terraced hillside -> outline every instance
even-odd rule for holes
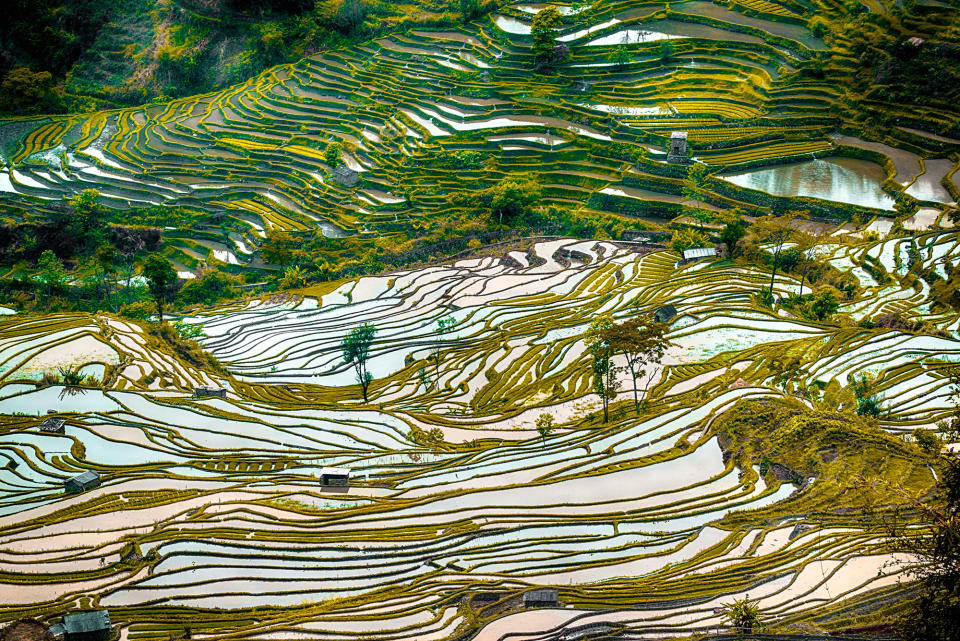
[[[716,607],[747,594],[784,625],[805,619],[831,628],[883,616],[896,602],[903,558],[883,549],[883,531],[859,510],[870,495],[864,483],[892,483],[921,491],[933,483],[932,468],[896,435],[947,416],[952,408],[944,369],[960,350],[955,338],[813,323],[764,311],[752,302],[767,274],[725,263],[677,265],[678,255],[597,241],[556,240],[519,252],[351,281],[325,294],[242,304],[183,319],[204,328],[204,343],[230,372],[206,374],[160,349],[135,326],[105,316],[61,315],[26,322],[12,317],[0,327],[2,452],[15,465],[2,470],[1,617],[36,614],[49,618],[72,607],[108,607],[124,638],[163,638],[181,634],[268,638],[501,638],[509,632],[539,638],[566,638],[577,630],[690,631],[719,624]],[[601,422],[581,333],[599,312],[624,319],[666,304],[677,306],[664,370],[655,375],[639,416],[625,393],[607,425]],[[738,408],[769,412],[772,402],[818,382],[825,391],[816,404],[837,426],[828,435],[793,432],[784,445],[761,425],[765,455],[750,454],[749,427],[734,428]],[[859,267],[865,290],[842,309],[857,319],[884,309],[913,308],[938,326],[955,330],[960,318],[927,313],[925,290],[875,282]],[[877,426],[843,422],[836,410],[849,374],[872,373],[886,413]],[[343,335],[363,321],[379,327],[370,366],[375,378],[366,404],[338,350]],[[894,276],[909,239],[854,246],[828,245],[837,266],[873,261]],[[101,388],[36,387],[30,380],[57,365],[76,367],[105,381]],[[934,232],[917,239],[924,262],[957,256],[957,233]],[[535,586],[558,586],[562,607],[524,611],[518,595]],[[100,472],[103,486],[64,497],[61,481],[86,468]],[[323,487],[320,472],[331,465],[352,470],[349,488]],[[63,434],[39,433],[36,426],[49,407],[68,423]],[[803,372],[786,384],[778,365],[788,353],[802,356]],[[193,399],[190,390],[203,382],[227,387],[226,399]],[[532,425],[544,411],[554,416],[559,428],[541,438]],[[455,320],[437,344],[436,319]],[[799,286],[794,278],[778,278],[778,294]],[[819,447],[824,457],[802,458]]]
[[[662,162],[671,131],[687,130],[696,156],[712,168],[703,196],[713,208],[766,208],[775,201],[718,177],[760,165],[829,156],[855,156],[835,179],[837,192],[819,195],[883,211],[893,209],[891,195],[900,190],[937,209],[955,201],[959,127],[952,107],[888,105],[881,145],[856,136],[873,125],[868,112],[850,109],[851,96],[836,80],[854,75],[857,65],[847,47],[849,34],[830,35],[832,50],[805,27],[815,10],[798,2],[718,5],[701,0],[676,3],[611,2],[583,11],[568,7],[559,41],[569,46],[573,56],[554,73],[532,74],[530,18],[537,5],[513,5],[460,32],[416,30],[305,58],[218,93],[140,108],[94,114],[7,122],[0,127],[1,190],[8,216],[17,219],[85,188],[96,187],[114,208],[174,203],[232,221],[231,252],[243,263],[269,227],[300,231],[320,226],[327,235],[387,236],[451,217],[482,189],[515,172],[538,172],[547,203],[588,212],[602,210],[648,219],[653,227],[681,211],[683,168]],[[358,173],[359,182],[335,175],[321,153],[329,141],[346,145],[343,164]],[[927,19],[904,20],[902,35],[933,32],[949,41],[954,32],[943,29],[934,7]],[[183,250],[167,252],[181,263],[192,267],[210,248],[182,242]],[[866,181],[878,197],[863,201],[842,192],[849,182]],[[802,205],[812,213],[837,214],[837,205],[823,200]],[[781,196],[805,195],[802,187],[787,185]],[[820,79],[810,69],[815,67],[830,71]],[[825,16],[842,10],[824,3]]]
[[[559,37],[573,56],[547,73],[533,74],[531,18],[543,5],[512,4],[458,31],[414,30],[306,58],[217,93],[132,110],[0,122],[0,201],[9,223],[39,220],[84,189],[96,188],[115,210],[165,204],[198,221],[193,231],[163,229],[162,251],[188,279],[202,262],[251,263],[272,228],[306,239],[315,231],[380,247],[438,225],[479,217],[481,194],[504,177],[536,172],[545,210],[620,221],[617,240],[544,237],[478,247],[471,255],[175,315],[184,334],[194,327],[212,360],[186,342],[164,340],[157,325],[105,313],[20,314],[0,312],[0,515],[0,622],[31,615],[50,623],[74,609],[108,608],[122,639],[571,639],[603,635],[642,638],[703,632],[723,625],[723,606],[749,596],[778,629],[845,629],[889,620],[913,591],[903,567],[914,559],[892,550],[879,517],[864,506],[895,507],[901,491],[922,496],[937,480],[935,464],[907,435],[948,419],[954,410],[949,371],[960,352],[960,316],[939,293],[960,259],[960,232],[953,231],[960,135],[955,107],[935,100],[916,105],[854,94],[859,40],[841,27],[860,13],[899,15],[900,36],[959,41],[939,2],[900,12],[895,4],[746,0],[721,4],[691,0],[666,4],[629,1],[564,7]],[[693,226],[686,214],[735,210],[753,219],[786,209],[812,214],[819,261],[852,281],[835,317],[812,320],[789,306],[765,304],[764,287],[781,303],[805,285],[797,276],[727,259],[684,263],[675,251],[627,239],[630,230]],[[665,359],[633,399],[634,381],[625,374],[605,422],[583,334],[597,317],[643,318],[671,305]],[[365,322],[376,326],[366,400],[341,350],[343,337]],[[687,163],[667,163],[667,144],[681,130],[709,172],[691,202]],[[91,469],[103,483],[78,494],[64,494],[64,481]],[[522,596],[536,588],[557,589],[558,605],[525,607]],[[322,482],[331,468],[351,470],[347,487]],[[328,164],[325,150],[332,141],[344,145],[342,159]],[[836,18],[822,39],[811,30],[824,15]],[[197,398],[201,385],[226,389],[223,397]],[[46,417],[65,420],[62,433],[39,428]],[[856,412],[865,398],[880,407],[875,418]],[[920,207],[893,221],[896,200]],[[65,385],[44,376],[59,371],[77,380]],[[556,427],[538,432],[544,413]]]

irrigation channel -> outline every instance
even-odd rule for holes
[[[948,384],[936,364],[955,359],[960,343],[953,338],[822,325],[762,310],[752,300],[769,275],[722,262],[684,265],[673,252],[636,253],[632,247],[604,242],[560,239],[500,258],[479,258],[353,281],[323,295],[253,302],[182,319],[205,328],[205,344],[230,370],[226,377],[203,373],[150,345],[132,326],[104,317],[61,315],[26,321],[10,315],[0,327],[0,410],[14,427],[0,439],[0,454],[19,464],[0,471],[0,591],[5,615],[79,603],[106,607],[131,636],[162,636],[183,626],[252,638],[450,638],[474,626],[473,599],[488,596],[501,608],[476,639],[608,623],[633,631],[715,627],[720,605],[748,594],[771,615],[788,618],[901,590],[900,557],[880,550],[881,533],[863,527],[855,510],[823,517],[836,488],[825,480],[781,481],[726,460],[711,423],[740,398],[781,396],[770,364],[786,350],[804,354],[804,383],[844,381],[850,373],[875,373],[887,414],[881,426],[892,434],[934,423],[949,412]],[[581,332],[599,312],[623,319],[667,304],[676,306],[665,370],[654,379],[639,417],[626,402],[601,425]],[[927,312],[925,287],[898,284],[909,238],[854,246],[829,244],[829,260],[863,277],[863,291],[841,309],[855,319],[907,308],[954,335],[958,316]],[[370,367],[375,379],[365,404],[339,354],[339,341],[362,321],[379,327]],[[29,381],[52,367],[68,364],[117,373],[109,389],[70,393],[58,386],[36,389]],[[925,262],[936,264],[957,255],[957,232],[930,232],[915,239]],[[524,611],[515,602],[531,586],[558,586],[562,607]],[[100,472],[104,485],[77,495],[63,495],[62,480],[88,468]],[[349,488],[322,487],[320,470],[331,465],[352,470]],[[450,316],[456,323],[440,342],[439,379],[428,356],[436,349],[435,321]],[[444,444],[427,448],[410,440],[413,428],[442,430]],[[68,422],[63,434],[40,433],[36,427],[49,409]],[[189,391],[199,384],[224,385],[227,398],[194,399]],[[933,482],[926,466],[899,461],[895,474]],[[541,412],[551,413],[561,427],[543,439],[532,427]],[[880,286],[859,265],[877,264],[891,279]],[[799,286],[791,277],[776,279],[779,296]]]

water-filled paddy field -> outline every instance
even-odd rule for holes
[[[0,438],[0,455],[18,464],[0,473],[0,560],[4,614],[78,602],[110,607],[122,629],[148,633],[172,611],[192,611],[196,620],[252,638],[320,633],[448,638],[472,629],[476,638],[497,639],[501,630],[579,625],[582,617],[639,631],[665,627],[678,632],[717,623],[716,604],[748,594],[785,618],[806,616],[815,607],[898,589],[900,558],[877,548],[878,534],[851,518],[811,519],[804,514],[829,492],[825,479],[778,480],[753,465],[737,466],[710,426],[740,399],[783,396],[769,363],[786,350],[804,351],[804,383],[844,381],[849,373],[874,373],[889,413],[880,424],[891,434],[931,424],[950,411],[946,382],[933,365],[960,357],[955,314],[924,314],[924,319],[951,330],[949,338],[822,325],[755,308],[750,296],[769,275],[724,263],[678,266],[678,255],[598,241],[559,240],[541,243],[507,264],[491,256],[352,281],[319,298],[295,297],[208,311],[182,320],[206,328],[205,346],[229,368],[226,376],[200,372],[142,339],[134,325],[99,316],[65,315],[38,322],[8,316],[0,327],[0,408],[8,429]],[[669,302],[678,308],[663,372],[654,377],[637,416],[626,392],[608,424],[601,424],[581,334],[588,320],[602,311],[623,319]],[[107,389],[70,393],[59,385],[36,390],[21,365],[48,358],[45,337],[72,346],[75,364],[99,362],[111,351],[115,375]],[[363,402],[338,354],[340,338],[361,321],[377,325],[370,403]],[[473,593],[493,590],[505,601],[534,586],[558,586],[567,609],[528,612],[510,607],[477,626]],[[842,307],[854,318],[924,302],[914,288],[872,284]],[[904,240],[856,247],[826,243],[827,258],[851,268],[871,256],[896,275],[895,255]],[[927,262],[954,255],[955,232],[930,232],[916,239]],[[83,469],[97,469],[104,484],[79,495],[63,495],[62,480]],[[321,469],[347,466],[353,479],[347,489],[320,485]],[[64,434],[41,434],[36,427],[50,409],[68,421]],[[191,387],[205,381],[228,388],[226,399],[193,399]],[[411,428],[440,429],[444,442],[429,447],[411,440]],[[435,320],[450,317],[456,324],[439,342],[439,367],[426,359],[436,348]],[[552,413],[560,427],[544,439],[532,428],[539,413]],[[249,623],[240,612],[256,607],[282,607]],[[789,292],[798,283],[780,276],[775,290]],[[926,467],[901,471],[932,482]],[[236,610],[229,623],[205,613]],[[566,267],[557,260],[562,254],[583,257]]]

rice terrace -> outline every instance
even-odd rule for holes
[[[569,641],[609,639],[960,640],[960,7],[958,0],[600,0],[578,4],[467,0],[13,0],[0,38],[0,641],[168,641],[216,639],[262,641]]]

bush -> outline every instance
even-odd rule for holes
[[[150,319],[154,312],[154,306],[148,302],[144,301],[138,301],[122,306],[118,313],[122,316],[131,319],[145,321]]]

